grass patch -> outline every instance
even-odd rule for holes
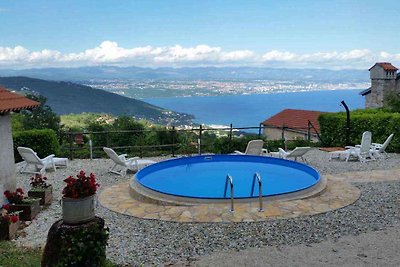
[[[40,249],[30,249],[26,248],[18,247],[10,241],[0,241],[0,267],[35,267],[40,266],[42,250]]]
[[[9,241],[0,241],[0,267],[37,267],[41,265],[41,261],[42,251],[41,249],[34,249],[19,247],[13,243]],[[119,267],[119,266],[107,260],[105,267]]]

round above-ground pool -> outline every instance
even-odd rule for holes
[[[197,202],[202,199],[207,200],[222,200],[230,198],[230,186],[228,182],[226,194],[224,196],[227,174],[232,177],[235,199],[248,199],[257,198],[259,194],[258,181],[255,182],[253,194],[252,193],[253,178],[256,172],[260,175],[262,182],[262,193],[264,197],[269,197],[286,195],[299,196],[295,198],[301,198],[301,191],[309,191],[317,186],[322,179],[316,170],[309,166],[298,162],[269,157],[238,155],[208,155],[206,156],[200,156],[186,157],[164,161],[145,167],[137,173],[132,181],[131,188],[136,188],[140,187],[142,192],[145,190],[146,194],[169,199],[184,199]]]

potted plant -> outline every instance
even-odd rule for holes
[[[31,188],[28,192],[28,196],[31,197],[36,198],[40,198],[40,205],[50,205],[52,201],[53,197],[52,190],[52,185],[46,183],[47,177],[38,174],[34,175],[36,176],[31,177],[31,183],[30,181]]]
[[[10,208],[10,204],[6,204],[1,207],[0,214],[0,240],[10,240],[14,238],[20,224],[18,212],[10,212],[9,210]]]
[[[64,188],[62,192],[63,196],[62,201],[62,216],[64,223],[71,224],[77,224],[87,222],[95,218],[95,214],[94,210],[95,202],[95,196],[97,189],[99,185],[96,181],[95,175],[92,172],[88,177],[83,170],[75,177],[70,176],[63,181],[67,184]]]
[[[10,212],[14,212],[21,211],[21,213],[19,213],[19,218],[24,221],[30,221],[34,218],[36,217],[40,210],[40,199],[34,198],[26,198],[25,199],[23,190],[21,188],[17,188],[15,192],[10,192],[12,191],[6,190],[3,195],[7,198],[8,202],[10,205],[9,210]]]

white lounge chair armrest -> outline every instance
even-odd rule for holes
[[[246,154],[240,151],[235,150],[233,153],[234,154],[238,154],[243,155]]]
[[[122,154],[118,156],[121,160],[125,161],[126,159],[127,154]]]
[[[383,147],[383,145],[378,143],[372,143],[371,146],[373,148],[378,149]]]
[[[355,146],[345,146],[345,149],[350,149],[355,148]]]
[[[279,157],[281,158],[285,158],[289,153],[284,150],[285,149],[279,148],[278,147],[279,153]]]
[[[126,159],[126,163],[129,165],[136,161],[140,159],[140,157],[132,157],[134,158],[130,158]]]
[[[56,156],[53,154],[50,155],[42,159],[43,160],[48,160],[53,158]]]
[[[267,149],[264,149],[263,147],[262,151],[262,155],[270,155],[270,154]]]

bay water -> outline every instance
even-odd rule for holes
[[[300,109],[330,112],[345,111],[340,102],[344,100],[350,109],[357,109],[364,108],[364,97],[359,95],[360,90],[326,90],[322,91],[294,92],[270,94],[234,95],[212,96],[174,97],[152,98],[142,99],[147,102],[167,109],[190,114],[195,116],[194,122],[209,125],[228,125],[232,123],[234,127],[255,127],[265,120],[277,113],[285,109]]]

